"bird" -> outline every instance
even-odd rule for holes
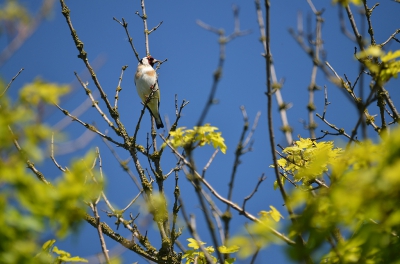
[[[164,126],[161,118],[159,113],[160,97],[160,93],[157,76],[156,72],[153,67],[155,63],[160,62],[150,55],[143,58],[139,61],[137,69],[134,80],[138,94],[144,104],[145,104],[148,98],[152,91],[154,91],[152,97],[146,106],[155,120],[157,129],[163,128]]]

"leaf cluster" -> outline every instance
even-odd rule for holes
[[[397,78],[398,74],[400,71],[400,49],[394,52],[390,51],[386,53],[378,46],[369,46],[368,48],[361,52],[357,54],[357,58],[363,61],[364,63],[370,71],[373,76],[375,76],[376,81],[381,85],[385,84],[387,82],[392,78]]]
[[[340,156],[335,158],[334,162],[330,162],[330,155],[320,155],[310,156],[310,162],[321,164],[331,163],[330,178],[331,184],[329,188],[321,188],[317,194],[298,188],[294,190],[290,196],[291,205],[297,210],[295,224],[290,227],[290,237],[294,237],[301,233],[309,235],[306,248],[307,252],[301,251],[297,248],[290,248],[291,256],[297,260],[301,259],[307,254],[323,254],[322,260],[326,263],[387,263],[400,260],[397,253],[400,245],[399,233],[400,229],[400,212],[397,202],[400,198],[400,181],[398,175],[400,168],[400,131],[397,127],[392,133],[385,135],[379,144],[368,141],[363,142],[345,151],[341,151]],[[328,252],[322,247],[327,239],[337,240],[337,246]]]
[[[335,148],[333,141],[325,141],[319,142],[309,139],[300,138],[299,140],[294,142],[292,146],[285,148],[282,152],[282,158],[279,159],[277,163],[282,172],[285,177],[281,178],[293,177],[295,182],[303,181],[303,184],[310,185],[316,178],[320,177],[329,170],[329,166],[335,163],[342,153],[344,151],[340,148]],[[277,184],[275,182],[275,189]]]
[[[101,189],[101,184],[94,183],[89,177],[88,169],[91,165],[94,156],[91,151],[82,159],[72,162],[69,172],[58,178],[54,177],[54,184],[45,184],[37,179],[32,173],[27,171],[27,164],[31,168],[35,167],[34,162],[40,162],[45,155],[39,146],[50,139],[51,131],[47,125],[36,122],[37,118],[37,113],[32,106],[41,102],[47,102],[58,99],[61,95],[65,93],[66,87],[42,82],[43,86],[36,81],[23,89],[18,100],[14,103],[4,95],[0,99],[0,209],[2,213],[0,217],[0,225],[7,228],[0,228],[0,258],[2,263],[44,263],[44,258],[37,258],[32,262],[32,257],[40,251],[39,242],[44,233],[60,238],[64,237],[72,230],[76,230],[87,208],[83,201],[93,199]],[[42,92],[50,87],[50,93]]]
[[[199,250],[201,246],[206,244],[205,242],[194,240],[196,239],[190,238],[186,240],[189,241],[188,246],[188,247],[192,249],[187,250],[183,256],[183,259],[186,259],[186,264],[195,263],[204,264],[209,263],[203,251]],[[239,247],[234,245],[229,247],[223,246],[218,247],[218,251],[221,253],[225,254],[229,254],[237,252],[239,249]],[[204,247],[204,249],[213,261],[212,263],[219,263],[216,257],[212,256],[212,255],[215,251],[214,247],[212,246],[207,246],[209,247]],[[233,258],[227,258],[224,262],[224,264],[229,264],[233,263],[237,259]]]
[[[169,142],[174,148],[183,147],[184,149],[190,147],[188,146],[195,147],[202,147],[206,145],[206,144],[211,145],[215,148],[219,148],[222,153],[226,154],[227,147],[222,136],[222,132],[215,132],[219,129],[216,127],[210,126],[210,124],[206,124],[203,126],[198,127],[196,126],[192,129],[187,129],[184,127],[180,127],[175,130],[170,132],[171,137],[169,140]]]

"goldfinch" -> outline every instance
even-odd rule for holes
[[[153,67],[158,60],[155,59],[151,56],[146,56],[140,60],[134,78],[137,91],[143,103],[145,103],[149,95],[150,95],[153,90],[154,92],[151,99],[147,104],[148,109],[155,120],[157,129],[164,127],[162,120],[159,113],[160,95],[158,80],[156,72]]]

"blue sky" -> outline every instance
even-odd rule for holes
[[[257,112],[261,110],[261,117],[254,138],[253,150],[242,157],[233,194],[233,201],[241,205],[244,197],[251,193],[259,177],[264,173],[268,177],[246,208],[253,214],[269,209],[272,204],[286,216],[286,212],[279,192],[273,190],[274,174],[269,166],[272,162],[268,140],[265,86],[265,61],[261,55],[263,49],[260,43],[254,1],[182,1],[146,1],[149,29],[163,21],[161,27],[150,35],[150,53],[159,60],[168,59],[158,72],[161,95],[160,116],[175,120],[174,95],[178,95],[179,102],[184,99],[190,101],[183,113],[179,126],[191,127],[195,125],[207,99],[218,60],[218,44],[216,35],[198,26],[195,20],[200,20],[216,28],[223,28],[228,35],[233,29],[232,5],[236,4],[240,10],[240,25],[243,30],[252,30],[251,34],[236,39],[227,45],[225,66],[216,96],[218,103],[212,107],[205,122],[219,128],[228,147],[227,155],[219,153],[207,172],[207,179],[221,195],[226,196],[236,147],[243,125],[242,117],[239,107],[244,105],[252,122]],[[123,28],[112,19],[126,18],[135,46],[142,58],[145,54],[142,20],[134,12],[140,10],[140,1],[66,1],[71,11],[72,22],[88,53],[89,58],[103,87],[112,103],[122,66],[129,65],[125,72],[118,104],[122,122],[132,135],[142,107],[134,86],[133,77],[137,63]],[[94,92],[95,86],[91,81],[74,45],[57,0],[51,13],[34,34],[0,69],[1,77],[8,82],[23,66],[24,71],[14,83],[9,93],[15,96],[21,86],[39,76],[46,81],[71,84],[74,88],[72,93],[64,98],[60,106],[71,111],[81,104],[87,97],[75,80],[73,72],[77,72]],[[288,112],[289,122],[294,129],[293,136],[309,137],[300,120],[307,120],[308,86],[310,82],[312,63],[288,32],[288,28],[297,28],[298,12],[302,13],[305,21],[309,15],[314,29],[315,21],[307,1],[271,0],[271,46],[278,79],[284,79],[282,94],[285,101],[294,104]],[[317,9],[325,9],[322,35],[327,59],[340,75],[346,74],[353,83],[358,74],[358,64],[353,58],[355,44],[345,37],[340,31],[337,6],[332,5],[330,1],[313,1]],[[67,166],[72,157],[83,155],[90,147],[99,146],[108,183],[107,190],[108,197],[116,206],[123,207],[137,194],[137,189],[129,178],[121,169],[102,141],[97,137],[72,154],[57,156],[58,161]],[[316,83],[322,87],[327,84],[330,104],[326,119],[350,132],[358,118],[356,109],[338,88],[327,81],[319,70]],[[381,5],[376,8],[372,16],[377,42],[381,43],[400,26],[400,4],[393,1],[382,1]],[[81,235],[72,235],[58,246],[79,256],[88,257],[101,251],[97,238],[96,230],[84,223]],[[195,214],[202,239],[212,245],[203,223],[204,221],[191,185],[180,173],[180,189],[189,210]],[[260,254],[256,263],[281,263],[288,261],[281,246],[271,246]],[[79,117],[89,123],[95,122],[101,131],[108,131],[110,135],[116,138],[92,107]],[[197,168],[203,168],[214,151],[210,146],[195,152]],[[47,107],[44,121],[53,126],[65,116],[55,108]],[[78,124],[69,122],[69,126],[63,129],[70,141],[77,138],[86,130]],[[277,143],[284,145],[286,140],[279,130],[281,122],[274,100],[274,122]],[[51,178],[60,174],[52,163],[46,161],[38,166]],[[149,130],[149,118],[147,112],[141,127],[139,143],[146,144],[146,134]],[[174,166],[176,161],[172,154],[166,153],[162,162],[164,173]],[[386,86],[395,102],[399,100],[398,79]],[[245,220],[234,211],[233,234],[240,232]],[[322,113],[324,96],[322,91],[315,93],[316,112]],[[132,253],[124,252],[125,262],[145,261]],[[35,13],[38,8],[38,1],[24,1],[25,5]],[[171,177],[166,183],[166,191],[172,195],[174,181]],[[392,50],[399,50],[399,43],[393,42],[386,47]],[[358,8],[351,6],[359,26],[360,22]],[[153,233],[153,227],[148,227],[144,215],[141,224]],[[116,244],[106,239],[110,249],[115,250]],[[319,126],[317,130],[329,128],[317,119]],[[7,41],[4,37],[0,39],[0,47],[4,47]],[[341,144],[345,138],[328,138]],[[128,159],[127,153],[117,150],[123,159]],[[181,240],[185,245],[189,234],[185,233]],[[374,130],[368,129],[369,136],[376,138]],[[113,226],[113,221],[103,216],[103,220]],[[133,214],[138,213],[138,206],[131,209]],[[119,232],[126,236],[130,235],[121,228]],[[379,114],[375,109],[371,114]],[[223,211],[225,206],[218,204]]]

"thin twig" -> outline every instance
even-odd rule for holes
[[[149,33],[147,23],[147,17],[148,19],[145,8],[145,4],[144,0],[141,0],[142,15],[139,15],[139,13],[137,10],[136,13],[142,19],[144,27],[145,42],[146,54],[148,56],[150,55],[149,46],[149,38],[148,40]]]
[[[207,259],[207,263],[214,263],[211,256],[208,252],[204,247],[196,230],[195,219],[194,221],[194,216],[191,215],[191,219],[188,217],[186,212],[185,207],[181,198],[179,198],[179,202],[182,214],[188,228],[189,232],[190,232],[192,237],[196,240],[198,245],[200,249],[204,254],[205,258]]]
[[[375,7],[379,6],[379,3],[376,3],[370,10],[367,5],[367,1],[366,0],[364,1],[363,2],[365,12],[365,16],[366,16],[368,24],[368,32],[370,36],[370,42],[372,46],[374,46],[376,45],[375,36],[374,38],[374,33],[371,20],[372,11],[376,8]]]
[[[40,172],[34,165],[34,163],[29,160],[25,152],[20,146],[10,126],[8,126],[10,132],[13,138],[13,142],[18,151],[21,153],[27,164],[27,167],[36,175],[38,179],[47,185],[51,185],[51,183],[47,181],[43,173]]]
[[[248,200],[249,200],[253,197],[256,192],[257,192],[258,188],[263,181],[267,178],[264,174],[264,172],[261,177],[259,179],[257,183],[255,188],[254,189],[251,194],[244,198],[243,204],[242,206],[243,210],[245,210],[245,206]]]
[[[397,29],[387,40],[382,43],[377,45],[378,46],[381,48],[387,44],[388,44],[390,40],[394,39],[396,40],[395,36],[400,33],[400,29]],[[399,42],[398,39],[397,42]]]
[[[93,211],[96,222],[96,225],[98,233],[101,246],[104,257],[105,257],[106,263],[110,263],[110,259],[104,238],[103,233],[101,226],[100,217],[98,213],[97,206],[97,204],[93,202],[92,207]]]
[[[7,91],[10,87],[11,85],[14,81],[20,74],[24,69],[25,68],[21,68],[17,74],[13,77],[4,90],[0,95],[1,98]]]
[[[114,109],[117,110],[117,104],[119,97],[119,92],[122,90],[121,85],[122,80],[124,71],[126,70],[128,66],[126,64],[124,67],[123,65],[121,72],[118,83],[116,90],[115,101],[114,105]]]
[[[162,20],[159,24],[149,31],[148,30],[148,34],[150,34],[154,31],[156,30],[162,25],[163,21]]]
[[[123,209],[120,211],[125,212],[128,208],[129,210],[129,208],[139,197],[142,193],[142,191],[141,191],[135,196],[137,197],[134,197],[128,205]]]
[[[122,160],[114,149],[111,145],[107,140],[103,139],[103,141],[107,146],[118,162],[122,168],[130,177],[133,180],[139,191],[141,191],[143,190],[135,175],[133,174],[128,165],[128,161]]]
[[[245,140],[244,141],[243,146],[246,147],[247,147],[247,146],[251,141],[258,124],[259,119],[261,115],[261,111],[258,111],[255,118],[253,122],[253,125]]]
[[[118,146],[122,147],[124,146],[123,144],[116,141],[110,137],[102,133],[94,126],[82,121],[75,116],[71,115],[68,111],[62,108],[57,104],[55,104],[57,108],[67,116],[68,116],[74,121],[76,121],[91,131],[96,133],[105,139],[110,140],[108,141],[112,142]]]
[[[53,162],[60,171],[65,172],[69,169],[65,168],[63,168],[59,165],[54,156],[54,133],[52,133],[51,142],[51,156],[50,156]]]
[[[356,42],[356,39],[353,34],[352,34],[347,30],[343,14],[343,9],[341,8],[339,8],[339,16],[340,24],[340,28],[343,34],[352,41],[355,42]]]
[[[213,75],[213,82],[208,99],[204,108],[201,114],[196,126],[198,127],[202,126],[211,106],[213,105],[215,100],[215,96],[219,82],[221,78],[224,64],[225,60],[225,54],[226,44],[228,43],[237,37],[246,35],[251,32],[248,30],[242,31],[237,27],[239,24],[238,12],[234,7],[233,13],[234,11],[234,15],[235,27],[234,32],[227,36],[225,35],[224,30],[215,28],[199,20],[195,22],[200,26],[207,30],[216,34],[219,36],[219,43],[220,47],[218,65],[216,70]]]
[[[88,110],[92,105],[92,101],[91,100],[88,96],[82,103],[73,110],[71,111],[71,115],[78,117]],[[60,131],[67,127],[67,126],[71,124],[70,119],[68,116],[65,116],[54,125],[52,127],[53,130]],[[99,94],[98,93],[94,93],[96,94],[93,94],[94,99],[98,99],[97,98]]]
[[[271,58],[271,74],[272,80],[276,87],[274,91],[275,96],[279,107],[279,112],[281,117],[282,125],[282,131],[284,132],[287,144],[291,145],[293,141],[292,133],[293,129],[290,127],[287,116],[288,104],[284,102],[281,91],[281,86],[278,82],[274,65]],[[265,27],[261,5],[260,0],[256,0],[255,3],[256,6],[257,20],[259,27],[261,39],[264,49],[264,57],[267,53],[266,39],[265,32]],[[270,55],[272,59],[271,50]]]
[[[134,46],[132,37],[130,35],[128,29],[128,23],[124,20],[126,19],[122,18],[122,22],[121,22],[117,19],[114,16],[113,19],[114,20],[120,24],[120,25],[124,27],[126,33],[128,38],[128,40],[138,62],[140,59],[139,55]]]
[[[204,166],[202,174],[203,179],[205,176],[205,174],[207,170],[216,156],[219,151],[219,149],[216,149],[205,166]]]
[[[348,4],[345,8],[346,11],[354,34],[356,38],[356,40],[361,51],[364,51],[364,47],[362,39],[363,39],[361,35],[358,30],[355,20],[349,5]]]
[[[87,147],[96,136],[96,134],[91,131],[87,129],[86,129],[78,138],[65,142],[58,144],[59,146],[56,150],[56,155],[61,156],[59,155],[64,155],[75,152],[80,149]],[[71,124],[71,119],[67,116],[65,116]]]
[[[343,128],[339,128],[333,124],[329,123],[325,118],[320,115],[321,114],[316,113],[317,118],[318,117],[325,123],[330,127],[339,133],[337,134],[339,135],[343,135],[349,139],[351,138],[350,135],[347,134]]]
[[[322,44],[322,26],[323,20],[321,15],[323,11],[317,11],[311,0],[307,0],[313,12],[316,17],[316,29],[315,48],[313,52],[313,64],[310,83],[308,88],[309,94],[309,99],[307,107],[308,111],[308,115],[309,119],[307,127],[310,133],[310,138],[315,138],[315,130],[317,126],[314,120],[314,112],[316,109],[314,101],[314,93],[317,88],[316,80],[318,67],[317,63],[320,59],[320,52]]]
[[[178,121],[180,120],[183,108],[190,103],[187,101],[183,100],[178,110],[177,100],[177,96],[175,93],[175,101],[176,109],[175,113],[176,117],[174,122],[172,126],[170,127],[169,131],[175,131],[178,125]],[[161,148],[159,152],[160,158],[162,154],[163,153],[165,148]],[[168,140],[170,137],[170,132],[166,138]]]
[[[178,218],[178,214],[180,209],[180,205],[178,205],[178,201],[180,196],[180,189],[178,183],[179,178],[178,173],[178,171],[175,171],[175,181],[174,198],[174,202],[172,212],[173,215],[172,218],[171,239],[171,251],[173,251],[174,243],[175,245],[177,239],[181,233],[181,230],[176,231],[176,223]],[[177,244],[178,246],[179,248],[179,244]]]
[[[328,100],[328,92],[326,84],[324,87],[324,108],[322,118],[324,119],[326,114],[327,108],[330,103]]]
[[[74,72],[75,75],[81,85],[84,89],[86,93],[91,100],[92,102],[92,106],[96,108],[96,109],[103,118],[112,129],[114,130],[116,129],[114,125],[109,119],[105,113],[103,112],[99,106],[98,101],[95,100],[90,89],[86,86],[88,85],[84,83],[83,82],[78,75],[77,72]]]
[[[148,251],[147,251],[142,248],[137,244],[133,241],[128,240],[123,237],[116,232],[105,223],[104,222],[100,222],[99,224],[103,233],[126,248],[151,261],[156,262],[158,261],[158,251],[152,251],[151,255]],[[95,218],[87,214],[85,214],[85,220],[90,224],[96,228],[98,226],[97,222]]]
[[[246,139],[245,138],[246,133],[249,127],[249,122],[247,113],[245,107],[241,106],[240,108],[242,113],[243,119],[243,127],[235,153],[235,158],[230,179],[228,186],[228,192],[227,199],[232,201],[232,196],[233,192],[234,182],[238,167],[241,162],[240,160],[241,156],[245,154],[244,150],[247,145],[250,141],[255,129],[257,125],[260,114],[259,111],[256,117],[251,131]],[[229,233],[231,217],[226,217],[222,220],[224,220],[224,235],[225,239],[229,239]],[[227,205],[225,215],[230,215],[230,207],[231,206]]]

